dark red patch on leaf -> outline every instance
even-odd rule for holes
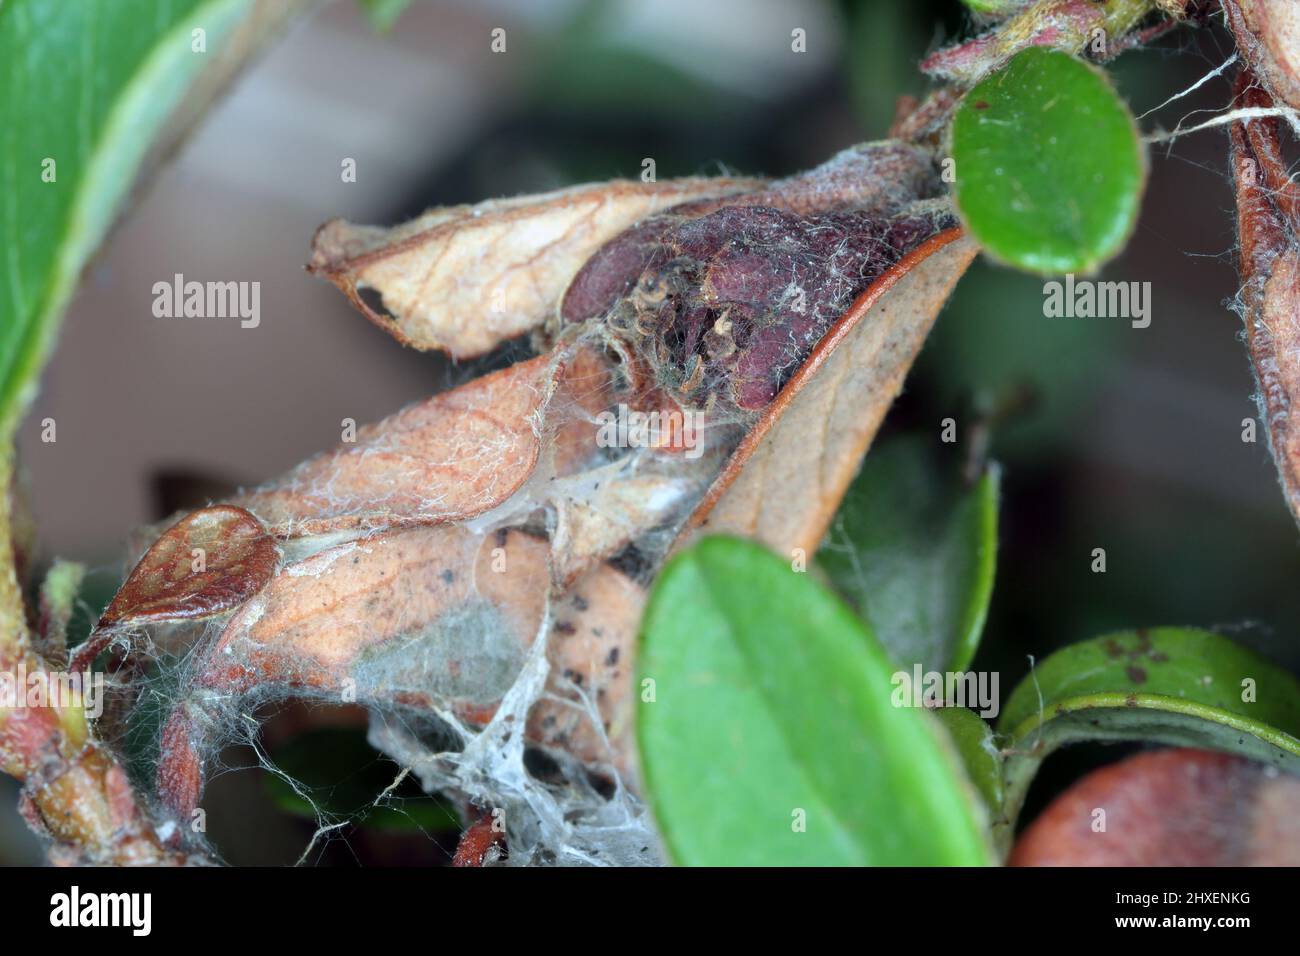
[[[693,219],[666,214],[644,222],[604,247],[575,278],[561,309],[569,322],[605,314],[608,328],[626,338],[655,375],[656,384],[682,403],[702,406],[715,397],[747,411],[764,408],[810,354],[815,345],[860,293],[905,253],[951,223],[944,214],[886,216],[858,211],[803,215],[764,205],[729,205]]]
[[[145,553],[102,616],[98,627],[103,628],[123,623],[200,618],[221,613],[242,604],[262,589],[272,576],[278,559],[274,542],[258,519],[242,508],[220,504],[192,513],[175,524]]]

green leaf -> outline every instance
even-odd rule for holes
[[[984,864],[990,860],[979,802],[935,720],[921,708],[893,706],[892,664],[881,646],[837,597],[754,543],[715,536],[674,557],[656,583],[643,624],[639,661],[638,737],[647,792],[668,851],[676,862],[689,865]]]
[[[196,74],[204,67],[249,5],[248,0],[10,0],[0,6],[0,116],[5,117],[0,142],[0,239],[5,249],[0,284],[0,437],[8,434],[35,387],[35,379],[53,343],[56,327],[85,263],[105,233],[153,137]],[[192,29],[205,29],[207,53],[192,52]]]
[[[1040,663],[1013,691],[999,719],[998,729],[1006,757],[1005,828],[1011,830],[1033,776],[1044,758],[1064,744],[1084,740],[1144,740],[1180,746],[1194,746],[1236,753],[1300,773],[1300,681],[1259,655],[1213,633],[1194,629],[1160,628],[1104,636],[1063,648]],[[1010,834],[999,829],[999,839],[1005,842]]]
[[[968,777],[983,799],[991,818],[996,818],[1001,811],[1004,799],[1003,784],[1003,763],[1001,753],[995,742],[992,727],[975,712],[965,707],[945,706],[930,711],[946,729],[954,747],[961,758]]]
[[[956,175],[956,199],[961,217],[975,238],[996,258],[1029,271],[1051,273],[1091,271],[1124,246],[1138,214],[1145,175],[1145,160],[1134,120],[1101,71],[1059,51],[1032,48],[1019,52],[1007,65],[969,90],[959,107],[952,126],[951,149]]]
[[[926,670],[964,670],[978,647],[993,588],[996,560],[999,469],[992,465],[972,487],[964,487],[959,474],[945,474],[924,437],[911,436],[874,447],[843,501],[832,530],[816,559],[837,589],[862,616],[893,658],[907,669],[919,661]]]
[[[385,34],[391,30],[396,21],[409,5],[409,0],[357,0],[365,13],[373,31],[380,34]]]

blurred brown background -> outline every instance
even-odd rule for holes
[[[387,225],[434,205],[547,189],[580,181],[639,175],[643,157],[655,158],[659,177],[734,171],[777,175],[812,165],[843,146],[884,135],[898,94],[925,90],[914,62],[968,25],[958,0],[553,0],[416,0],[388,36],[377,36],[352,2],[332,3],[271,48],[149,187],[85,276],[19,443],[45,560],[61,555],[96,568],[87,611],[112,592],[127,531],[175,509],[275,475],[338,441],[341,418],[370,422],[475,372],[402,348],[351,310],[339,292],[302,271],[313,230],[332,216]],[[1006,467],[997,592],[977,668],[999,670],[1008,691],[1034,654],[1110,629],[1161,624],[1217,626],[1294,669],[1300,661],[1300,552],[1264,445],[1241,442],[1242,420],[1256,413],[1238,318],[1224,307],[1236,288],[1225,132],[1205,132],[1153,150],[1143,218],[1129,250],[1104,276],[1153,283],[1153,322],[1144,330],[1117,319],[1045,319],[1040,280],[981,264],[963,281],[887,427],[931,429],[947,414],[969,421],[975,406],[1018,393],[1033,395],[1031,407],[998,427],[992,449]],[[1213,31],[1184,31],[1155,49],[1123,57],[1113,71],[1136,114],[1151,108],[1220,64],[1230,46]],[[261,284],[261,327],[243,330],[237,319],[154,318],[152,285],[179,272],[188,280],[258,280]],[[231,862],[292,862],[312,827],[258,803],[260,772],[237,775],[257,837],[234,838]],[[36,846],[12,814],[13,786],[0,782],[0,863],[36,860]],[[1142,121],[1143,129],[1169,128],[1195,108],[1221,110],[1229,97],[1222,78]],[[1053,787],[1111,753],[1050,760],[1040,789]],[[1093,547],[1107,548],[1108,573],[1088,571]],[[508,31],[504,55],[488,49],[494,27]],[[57,420],[57,443],[40,441],[40,421]],[[793,28],[807,30],[807,53],[791,52]],[[358,182],[341,182],[343,159],[356,159]],[[391,859],[437,862],[406,850]]]

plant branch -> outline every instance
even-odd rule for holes
[[[176,823],[156,821],[135,791],[119,761],[93,737],[81,695],[67,701],[60,696],[66,683],[57,681],[46,660],[36,651],[13,558],[11,537],[13,468],[12,455],[0,454],[0,611],[0,673],[13,691],[12,699],[0,699],[0,769],[24,783],[21,810],[31,826],[54,840],[50,858],[55,862],[125,865],[160,865],[202,862],[201,858],[171,847],[167,830],[178,831]],[[9,447],[10,435],[4,435],[0,447]]]

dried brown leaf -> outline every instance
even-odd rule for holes
[[[1255,119],[1232,124],[1231,135],[1240,245],[1239,271],[1242,283],[1240,298],[1248,350],[1259,387],[1259,403],[1284,494],[1294,516],[1300,521],[1300,424],[1292,410],[1300,390],[1300,330],[1295,320],[1300,311],[1300,191],[1291,179],[1281,151],[1279,123],[1274,119]],[[1239,103],[1246,107],[1269,107],[1273,102],[1269,94],[1255,84],[1249,71],[1243,71],[1238,81]]]
[[[694,489],[693,483],[673,475],[648,474],[611,478],[588,492],[582,500],[566,498],[556,502],[557,518],[553,547],[556,580],[566,587],[574,582],[580,574],[607,558],[669,518]]]
[[[274,542],[261,523],[245,509],[227,505],[217,505],[194,512],[172,526],[143,556],[101,617],[100,628],[154,621],[205,618],[228,611],[251,598],[270,580],[279,556]]]
[[[949,293],[978,251],[975,243],[954,228],[929,239],[881,276],[856,302],[823,339],[742,442],[678,537],[678,547],[704,533],[728,533],[751,537],[786,555],[797,549],[814,553],[882,420]]]
[[[260,682],[282,683],[294,687],[336,689],[359,668],[361,655],[383,646],[386,660],[369,660],[376,673],[359,680],[358,693],[373,689],[404,695],[437,692],[449,699],[476,693],[489,695],[507,688],[485,679],[481,684],[461,683],[467,669],[481,673],[497,653],[535,635],[541,622],[549,583],[544,561],[529,560],[533,539],[517,534],[502,536],[498,571],[492,571],[492,543],[457,524],[380,533],[333,547],[285,567],[257,601],[245,606],[231,619],[210,655],[213,670],[202,682],[233,689],[248,689]],[[449,622],[473,601],[482,601],[503,644],[492,648],[485,625],[472,633]]]
[[[544,748],[569,754],[593,767],[612,765],[635,790],[637,786],[633,742],[633,673],[635,640],[647,594],[643,588],[615,568],[603,563],[593,566],[555,602],[554,620],[548,652],[552,668],[547,686],[551,695],[539,701],[529,715],[528,734]],[[592,712],[579,704],[582,699],[592,703],[601,726],[595,726]]]
[[[550,669],[545,691],[528,712],[526,733],[533,745],[620,773],[633,787],[631,651],[646,592],[668,537],[711,486],[688,534],[717,528],[754,535],[778,547],[814,548],[945,297],[976,251],[951,223],[937,190],[931,155],[915,146],[889,142],[853,147],[810,172],[734,197],[693,199],[658,217],[627,211],[633,199],[645,210],[665,201],[663,192],[611,199],[611,187],[592,187],[526,200],[435,212],[392,232],[326,226],[318,238],[316,265],[355,295],[357,282],[393,281],[384,294],[463,304],[519,282],[551,337],[552,351],[429,400],[360,432],[356,440],[300,466],[284,478],[232,501],[263,520],[291,556],[265,588],[237,610],[202,654],[163,735],[157,787],[169,806],[184,813],[199,798],[205,754],[228,701],[272,696],[353,694],[364,707],[406,707],[475,726],[487,726],[523,675],[529,649],[544,639]],[[704,311],[736,308],[704,322],[717,336],[744,339],[746,364],[763,389],[716,389],[704,405],[723,416],[712,429],[682,420],[634,453],[610,453],[597,427],[611,409],[682,413],[688,390],[675,368],[674,325],[615,322],[617,303],[653,281],[678,245],[695,258],[676,278],[680,293]],[[515,331],[492,321],[478,328],[492,343]],[[787,271],[802,277],[798,297],[784,295]],[[857,258],[840,262],[842,232]],[[732,455],[749,422],[758,426]],[[405,335],[420,325],[400,315]],[[808,343],[791,353],[784,341]]]
[[[259,516],[278,537],[299,537],[344,530],[386,528],[464,520],[490,510],[518,491],[539,463],[545,442],[542,415],[554,402],[600,404],[609,376],[594,354],[577,349],[562,360],[545,355],[474,380],[357,431],[356,440],[302,464],[278,480],[231,500]],[[553,435],[549,446],[561,470],[590,450],[590,427]]]
[[[572,276],[599,246],[643,217],[689,200],[729,195],[761,187],[762,180],[715,178],[685,178],[656,183],[622,181],[574,187],[544,194],[434,210],[393,229],[354,225],[338,219],[327,223],[316,233],[309,269],[335,283],[370,320],[406,344],[422,350],[440,349],[459,359],[478,356],[543,324],[553,313]],[[361,298],[360,289],[377,290],[392,318],[379,314]]]
[[[609,565],[596,566],[550,606],[549,542],[517,531],[478,535],[457,524],[389,531],[334,546],[282,569],[268,587],[232,617],[211,649],[194,685],[236,695],[277,686],[286,691],[354,691],[356,700],[372,704],[397,704],[452,715],[471,724],[486,724],[519,673],[527,651],[546,625],[550,630],[551,694],[534,708],[527,731],[538,745],[562,750],[593,764],[630,765],[627,739],[628,660],[645,592]],[[165,729],[158,787],[173,808],[186,813],[199,796],[207,724],[183,703]],[[575,704],[581,691],[597,702],[602,728],[594,727],[591,714]],[[605,731],[618,740],[611,752]]]
[[[1241,56],[1275,96],[1294,109],[1300,109],[1300,4],[1270,0],[1223,0],[1222,5],[1227,22],[1235,37]]]

